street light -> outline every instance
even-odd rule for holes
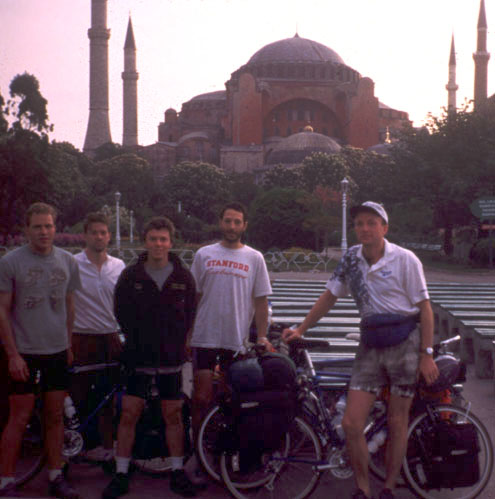
[[[347,240],[346,233],[347,229],[346,212],[346,195],[349,182],[345,176],[341,182],[342,196],[342,233],[341,250],[343,254],[347,250]]]
[[[121,197],[121,193],[117,191],[115,194],[116,208],[116,245],[119,257],[121,253],[120,245],[121,247],[120,226],[120,215],[119,202]]]
[[[133,210],[130,210],[130,242],[132,245],[133,241]]]

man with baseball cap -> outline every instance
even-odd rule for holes
[[[414,394],[419,370],[427,383],[431,384],[438,377],[438,370],[432,356],[433,332],[433,316],[422,265],[418,258],[410,251],[387,241],[385,237],[388,230],[388,216],[383,206],[377,202],[368,201],[351,208],[350,212],[359,244],[352,247],[345,253],[326,285],[326,289],[298,328],[284,330],[283,338],[287,341],[300,337],[333,307],[338,298],[352,294],[361,315],[361,338],[353,366],[353,372],[349,387],[346,410],[342,423],[346,436],[347,451],[354,471],[358,489],[351,495],[355,499],[371,498],[368,470],[369,453],[363,433],[367,418],[377,396],[386,385],[390,388],[390,397],[388,405],[388,439],[386,451],[386,477],[384,488],[379,494],[380,499],[394,498],[393,491],[407,447],[407,432],[409,411]]]

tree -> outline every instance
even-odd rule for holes
[[[5,117],[4,112],[5,101],[2,95],[0,93],[0,138],[7,133],[8,127],[8,123]]]
[[[31,131],[19,129],[15,134],[8,134],[0,143],[0,230],[4,235],[18,232],[23,225],[23,215],[28,206],[34,201],[46,201],[51,188],[48,178],[46,165],[43,160],[49,147],[46,137],[42,137]]]
[[[306,193],[297,200],[305,208],[306,216],[302,224],[303,229],[310,231],[314,234],[314,246],[316,251],[320,251],[329,246],[329,235],[334,232],[340,229],[341,218],[340,217],[340,209],[341,195],[328,187],[317,186],[313,194]]]
[[[124,154],[97,163],[95,175],[91,181],[91,193],[97,206],[115,205],[115,192],[121,192],[121,205],[134,212],[138,225],[153,214],[150,208],[150,200],[153,196],[157,188],[151,167],[146,160],[133,154]]]
[[[303,224],[310,210],[299,201],[307,195],[304,191],[293,189],[275,188],[267,191],[260,193],[251,205],[248,229],[249,238],[256,246],[263,250],[267,250],[271,248],[287,248],[293,246],[308,247],[308,241],[312,241],[312,232],[304,229]]]
[[[59,224],[62,228],[69,227],[80,221],[82,215],[97,208],[90,194],[90,177],[83,173],[92,171],[91,161],[83,154],[68,143],[55,143],[48,147],[43,158],[44,167],[46,171],[46,177],[50,187],[46,195],[46,201],[57,207]]]
[[[25,73],[15,76],[11,82],[10,87],[10,92],[11,98],[8,102],[4,112],[9,116],[13,116],[17,120],[12,123],[12,129],[15,131],[20,129],[24,129],[36,131],[40,133],[46,133],[53,130],[53,125],[48,123],[47,100],[40,94],[39,83],[35,76]]]
[[[207,223],[216,223],[221,207],[232,198],[227,174],[217,166],[207,163],[182,162],[172,167],[163,180],[162,188],[176,208],[180,203],[183,214],[193,216]]]
[[[277,165],[265,172],[263,176],[262,185],[265,190],[269,190],[277,187],[297,189],[304,189],[304,184],[302,176],[302,167],[299,166],[291,168],[280,165]]]
[[[340,191],[340,182],[345,177],[349,177],[349,167],[344,156],[340,154],[314,153],[304,159],[301,170],[304,189],[313,193],[318,185],[331,188],[336,191]]]
[[[400,153],[399,163],[402,177],[410,192],[414,192],[418,198],[432,208],[434,225],[444,230],[444,252],[449,255],[453,252],[453,229],[467,224],[473,219],[468,206],[477,196],[494,194],[495,176],[495,102],[490,98],[483,108],[474,112],[461,111],[451,115],[445,114],[440,117],[430,116],[427,126],[428,130],[411,130],[405,134],[403,140],[406,146]]]
[[[249,207],[251,203],[256,197],[260,189],[255,182],[255,174],[244,172],[243,173],[231,172],[227,174],[227,178],[231,200],[241,203],[247,207]]]

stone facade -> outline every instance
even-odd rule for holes
[[[309,125],[314,132],[333,138],[338,144],[366,148],[378,143],[384,137],[387,126],[392,133],[409,122],[407,113],[382,106],[374,93],[374,82],[346,65],[339,55],[325,45],[297,36],[267,45],[254,54],[247,63],[234,72],[225,85],[225,90],[198,95],[182,105],[181,113],[169,108],[165,113],[165,119],[158,127],[158,139],[176,150],[176,160],[205,161],[218,165],[228,171],[245,172],[258,172],[265,169],[265,160],[274,142],[301,132]]]

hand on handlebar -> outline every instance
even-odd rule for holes
[[[287,328],[283,330],[282,335],[282,340],[287,343],[291,341],[302,337],[302,332],[298,329],[300,328],[296,328],[290,327],[292,328]]]

